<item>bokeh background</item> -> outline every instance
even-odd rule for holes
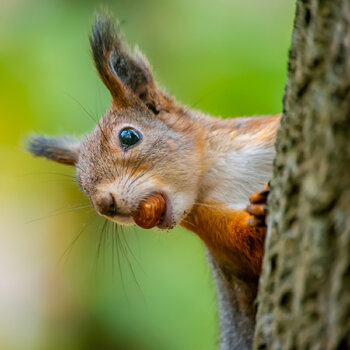
[[[23,139],[31,132],[82,135],[93,128],[92,119],[102,115],[109,105],[109,94],[97,77],[90,57],[88,39],[94,11],[102,6],[99,1],[77,0],[0,0],[0,283],[0,349],[96,349],[193,350],[218,349],[218,331],[215,286],[206,262],[203,245],[193,234],[177,228],[168,233],[129,228],[114,235],[112,226],[104,226],[103,220],[94,213],[74,182],[74,169],[33,158],[22,150]],[[294,0],[151,0],[104,1],[121,23],[122,29],[131,45],[138,44],[153,65],[156,79],[182,102],[212,114],[227,117],[246,115],[277,113],[281,111],[294,11]]]

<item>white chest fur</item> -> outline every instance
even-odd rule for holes
[[[273,142],[259,142],[259,137],[255,138],[255,141],[251,142],[252,135],[241,135],[234,138],[228,150],[219,152],[216,150],[212,153],[211,166],[204,176],[204,180],[200,197],[200,201],[218,201],[222,203],[226,206],[233,209],[240,209],[245,208],[249,201],[250,195],[257,190],[262,188],[264,184],[270,180],[272,172],[272,167],[275,151]]]

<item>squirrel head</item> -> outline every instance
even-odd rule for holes
[[[90,40],[93,59],[100,77],[110,92],[112,99],[111,107],[98,123],[93,131],[81,140],[75,140],[68,137],[54,138],[37,135],[28,140],[28,150],[35,155],[54,161],[76,167],[78,182],[94,208],[98,213],[117,223],[128,224],[134,222],[132,215],[144,198],[153,193],[160,193],[166,201],[165,215],[157,227],[165,229],[175,227],[192,207],[197,196],[202,168],[202,158],[203,136],[191,113],[183,108],[164,92],[159,89],[154,81],[150,65],[137,48],[132,53],[123,40],[118,26],[107,13],[96,17]]]

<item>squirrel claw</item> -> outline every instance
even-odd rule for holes
[[[266,217],[268,214],[268,210],[267,199],[270,192],[270,188],[268,183],[264,185],[264,189],[256,191],[249,199],[250,203],[246,208],[246,210],[252,217],[248,221],[248,225],[255,227],[266,227]]]

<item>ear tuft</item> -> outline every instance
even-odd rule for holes
[[[93,57],[96,67],[102,79],[106,78],[106,73],[105,69],[109,70],[109,57],[114,49],[114,47],[119,46],[122,42],[121,38],[119,37],[120,33],[119,27],[113,20],[109,14],[106,11],[96,15],[94,24],[92,30],[92,34],[89,38]]]
[[[35,135],[26,141],[26,150],[36,156],[45,158],[52,161],[67,165],[75,165],[78,160],[79,154],[79,141],[78,141],[66,136],[60,138],[56,138],[39,135]]]
[[[162,103],[165,97],[157,88],[154,82],[151,68],[147,60],[137,48],[132,53],[123,40],[119,26],[113,19],[109,13],[105,11],[97,15],[95,21],[90,39],[92,53],[96,67],[102,80],[110,91],[115,102],[119,106],[134,106],[136,102],[141,100],[145,105],[155,113],[157,113],[163,108]]]
[[[120,32],[119,27],[108,13],[106,10],[102,13],[96,15],[95,22],[92,29],[92,34],[89,38],[93,57],[96,68],[102,80],[110,91],[112,96],[120,107],[127,107],[131,104],[127,97],[127,92],[114,70],[113,64],[116,49],[118,51],[122,50],[123,43]]]

